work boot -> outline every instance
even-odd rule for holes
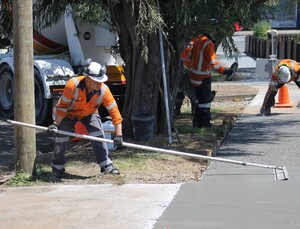
[[[59,170],[54,167],[52,167],[52,173],[51,173],[47,176],[50,178],[55,178],[57,179],[62,178],[65,172],[65,169],[64,168]]]
[[[119,170],[115,168],[112,166],[105,166],[107,167],[102,167],[100,171],[101,171],[101,173],[105,175],[108,174],[116,175],[120,175],[120,174]]]
[[[271,114],[271,107],[264,107],[266,108],[261,108],[260,113],[262,116],[270,116]]]

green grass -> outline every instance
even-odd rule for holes
[[[114,165],[119,169],[124,172],[129,171],[133,171],[133,170],[142,172],[148,170],[147,163],[147,162],[155,160],[163,160],[167,159],[171,157],[171,155],[159,153],[143,151],[143,153],[136,153],[129,156],[119,157],[115,159],[114,160]]]
[[[18,172],[10,181],[9,179],[8,186],[15,187],[24,186],[28,186],[32,185],[35,180],[32,176],[26,173],[22,172]]]
[[[130,153],[124,155],[119,156],[113,159],[114,165],[121,171],[125,174],[128,172],[149,172],[149,168],[148,163],[152,163],[156,160],[167,160],[170,158],[174,157],[174,155],[165,154],[153,152],[143,151],[138,152]],[[61,182],[60,178],[56,179],[48,176],[51,171],[51,166],[47,164],[36,164],[36,173],[34,176],[21,172],[18,173],[7,182],[5,186],[12,187],[20,187],[41,185],[45,184]],[[82,167],[81,165],[85,163],[81,161],[71,161],[66,164],[66,169],[73,167]],[[91,181],[94,180],[98,180],[97,176],[93,177],[90,177]],[[120,184],[123,184],[125,182],[121,179],[119,180]],[[115,178],[111,177],[111,179],[118,180],[119,178]]]

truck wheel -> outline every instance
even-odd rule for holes
[[[0,69],[0,110],[5,119],[13,119],[14,114],[14,106],[13,101],[14,97],[13,88],[14,88],[13,75],[12,71],[8,65],[6,65]]]
[[[52,103],[50,99],[46,99],[44,93],[45,92],[43,84],[41,80],[39,71],[36,68],[34,71],[34,75],[35,95],[35,106],[36,124],[39,125],[43,125],[41,124],[47,125],[52,121],[51,116],[51,111]]]
[[[14,119],[14,91],[13,93],[14,83],[13,75],[12,71],[8,65],[5,65],[0,71],[0,110],[4,118],[9,119]],[[35,106],[36,124],[39,125],[44,124],[48,125],[51,121],[51,100],[45,99],[44,94],[44,89],[42,81],[41,83],[40,74],[36,68],[34,72],[35,78],[34,84],[35,86]]]

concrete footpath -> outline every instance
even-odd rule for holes
[[[208,229],[212,228],[229,229],[250,229],[257,228],[261,229],[276,228],[296,229],[300,227],[300,219],[299,215],[300,209],[300,158],[299,153],[300,143],[299,138],[300,116],[300,109],[294,107],[300,101],[300,91],[292,82],[289,86],[290,101],[296,102],[293,108],[272,108],[273,115],[267,117],[258,115],[267,86],[266,82],[256,82],[251,84],[259,90],[258,94],[245,110],[245,114],[239,118],[218,152],[217,157],[248,162],[279,166],[286,165],[289,175],[289,181],[275,181],[272,169],[269,169],[238,165],[220,162],[213,162],[200,182],[192,184],[183,184],[174,199],[160,218],[154,228],[195,228]]]
[[[0,229],[67,229],[71,228],[76,229],[96,229],[103,228],[107,229],[152,228],[179,189],[181,184],[167,185],[144,185],[140,184],[132,185],[127,185],[118,186],[114,185],[57,185],[41,187],[5,188],[0,188]]]

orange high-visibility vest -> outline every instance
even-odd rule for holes
[[[283,59],[277,64],[275,68],[275,72],[272,74],[272,78],[274,81],[278,81],[279,77],[278,76],[278,70],[281,65],[285,65],[290,68],[291,72],[291,80],[288,82],[292,81],[296,81],[294,80],[298,79],[298,75],[300,74],[300,64],[297,62],[291,59]]]
[[[79,120],[94,113],[98,113],[98,107],[102,104],[108,111],[112,119],[114,125],[118,124],[122,122],[122,118],[120,113],[116,102],[107,85],[101,82],[100,90],[98,94],[97,92],[87,103],[86,92],[85,86],[82,90],[78,86],[80,82],[85,79],[85,76],[80,76],[76,77],[70,79],[67,83],[64,90],[63,94],[59,100],[56,106],[55,110],[55,114],[62,117],[67,117],[71,119],[77,118]]]
[[[190,42],[189,44],[184,50],[181,54],[181,58],[183,61],[183,66],[188,69],[189,69],[191,60],[192,52],[192,47],[193,49],[194,40],[197,38],[193,38]]]
[[[222,74],[224,72],[225,68],[221,65],[216,57],[215,49],[215,45],[214,44],[210,39],[205,36],[202,35],[197,37],[197,38],[193,40],[193,45],[191,57],[191,60],[189,68],[189,77],[191,82],[194,87],[201,85],[203,80],[211,76],[212,70],[213,69]]]

